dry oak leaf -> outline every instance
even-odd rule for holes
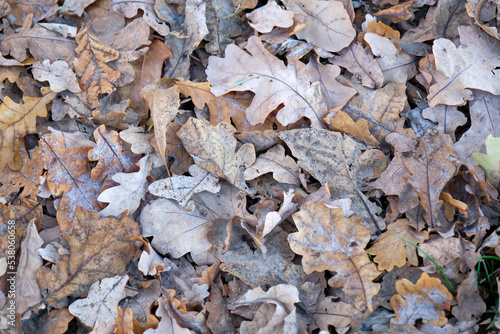
[[[437,326],[444,326],[448,321],[444,313],[444,310],[450,311],[450,303],[452,299],[452,295],[441,282],[439,278],[430,277],[425,271],[415,285],[405,278],[396,282],[396,289],[398,293],[391,298],[391,305],[396,315],[395,319],[391,319],[391,324],[406,324],[413,325],[418,319],[422,319],[424,323],[429,322]]]
[[[85,298],[74,301],[68,308],[71,314],[75,315],[82,323],[89,327],[93,327],[97,321],[105,322],[108,325],[114,324],[118,313],[117,307],[120,300],[126,297],[125,286],[128,280],[128,275],[123,276],[116,276],[108,278],[105,278],[92,284],[89,289],[88,296]]]
[[[277,182],[299,185],[300,187],[301,183],[299,178],[300,168],[292,157],[285,155],[285,150],[282,145],[277,145],[260,155],[259,155],[253,164],[245,170],[245,179],[248,180],[254,179],[263,174],[271,172],[273,173],[273,177]]]
[[[110,4],[115,12],[119,13],[127,18],[131,18],[136,16],[139,9],[144,12],[143,17],[147,21],[148,25],[161,35],[164,36],[168,35],[170,31],[170,28],[167,22],[158,17],[155,6],[156,0],[130,0],[125,3],[121,0],[113,0]]]
[[[447,39],[443,38],[434,41],[433,50],[437,70],[433,72],[433,77],[436,83],[431,86],[427,98],[430,108],[439,104],[456,105],[463,105],[468,100],[473,99],[471,88],[489,92],[495,95],[500,94],[500,80],[497,68],[500,64],[500,51],[498,47],[500,41],[489,36],[474,26],[462,26],[458,28],[461,45],[457,48],[453,42]]]
[[[343,132],[356,138],[360,140],[364,143],[368,145],[378,146],[380,144],[377,140],[370,132],[369,127],[369,123],[365,119],[361,118],[354,122],[350,116],[344,112],[339,110],[336,113],[334,117],[330,117],[324,118],[325,122],[331,130],[336,131]]]
[[[284,10],[273,0],[271,0],[264,6],[260,7],[248,14],[246,14],[247,18],[251,21],[250,26],[261,33],[267,33],[272,31],[274,27],[278,27],[287,28],[293,25],[293,21],[294,13],[290,11]]]
[[[53,92],[49,92],[42,97],[23,97],[24,104],[18,104],[6,95],[0,107],[0,170],[2,173],[7,165],[14,171],[21,169],[23,162],[20,155],[19,150],[22,142],[22,138],[28,134],[32,134],[37,132],[36,127],[36,118],[47,116],[46,105],[52,101],[57,94]]]
[[[210,220],[202,216],[195,210],[187,211],[180,207],[173,201],[161,198],[152,201],[144,207],[141,213],[140,218],[142,229],[142,235],[145,237],[154,236],[151,244],[159,253],[164,254],[169,253],[175,258],[179,258],[190,252],[193,259],[199,265],[208,263],[212,258],[207,252],[211,245],[207,238]]]
[[[130,144],[132,153],[137,154],[146,154],[154,152],[154,148],[149,143],[153,134],[145,132],[144,128],[140,127],[136,127],[130,124],[128,129],[120,131],[119,135],[121,139]]]
[[[97,199],[101,202],[109,203],[108,206],[99,212],[100,217],[114,216],[118,216],[126,211],[131,215],[136,211],[140,204],[141,200],[146,194],[148,187],[148,183],[147,178],[152,168],[152,162],[150,156],[147,155],[137,162],[141,169],[134,173],[117,173],[112,176],[113,180],[121,185],[109,188],[100,193]]]
[[[453,307],[452,314],[460,321],[468,321],[473,320],[476,318],[480,318],[486,311],[486,304],[481,297],[478,287],[478,274],[475,270],[471,270],[468,275],[467,279],[461,282],[457,290],[457,305]]]
[[[234,135],[236,129],[227,123],[220,123],[216,126],[212,125],[205,120],[190,118],[177,133],[184,146],[193,158],[196,164],[215,175],[225,179],[237,187],[243,190],[247,189],[244,177],[244,169],[255,162],[255,150],[252,144],[243,144],[236,152],[237,140]]]
[[[69,90],[73,93],[77,93],[82,92],[77,81],[76,74],[71,69],[68,63],[64,61],[56,61],[51,64],[47,58],[41,63],[37,62],[32,65],[32,72],[35,79],[39,81],[48,81],[52,91],[57,92],[61,92],[65,90]]]
[[[66,232],[71,229],[75,216],[86,210],[99,211],[99,204],[97,200],[98,193],[102,186],[102,182],[91,179],[91,171],[87,157],[92,147],[87,146],[68,148],[65,138],[58,138],[55,134],[41,136],[40,147],[41,153],[44,158],[45,168],[48,170],[46,178],[47,186],[54,196],[62,196],[57,207],[57,221],[62,231]]]
[[[458,127],[464,125],[467,121],[467,117],[462,113],[458,110],[456,106],[438,105],[439,106],[425,108],[422,112],[423,117],[432,121],[438,123],[437,129],[442,133],[448,134],[455,142],[455,132]],[[471,122],[475,123],[478,119],[471,116]],[[470,112],[472,113],[472,109]]]
[[[302,206],[300,211],[292,216],[299,232],[289,234],[288,239],[293,252],[303,256],[302,261],[304,271],[309,274],[315,271],[323,271],[328,270],[336,273],[329,281],[329,285],[336,288],[342,288],[345,295],[355,298],[355,307],[361,311],[372,310],[372,299],[380,289],[380,284],[372,282],[380,273],[371,261],[364,249],[370,239],[371,231],[365,228],[360,218],[354,215],[347,219],[341,208],[328,208],[325,204],[310,202]]]
[[[368,48],[363,48],[361,44],[357,43],[353,43],[345,48],[335,57],[330,61],[334,64],[343,67],[348,71],[353,74],[352,80],[370,88],[378,89],[383,86],[384,77],[379,65],[371,53]]]
[[[299,319],[297,316],[295,304],[300,302],[299,293],[298,289],[294,285],[288,284],[281,284],[270,287],[266,292],[259,287],[250,290],[229,305],[232,307],[256,303],[263,303],[260,307],[252,321],[242,321],[240,329],[241,333],[298,333]],[[271,304],[275,307],[270,307],[266,304]]]
[[[287,67],[282,61],[275,57],[266,50],[258,37],[251,36],[245,48],[249,53],[234,45],[229,45],[226,50],[226,57],[222,58],[211,56],[206,71],[208,78],[212,85],[212,92],[217,96],[233,91],[252,91],[256,94],[250,105],[245,112],[247,118],[252,125],[264,122],[270,113],[284,103],[283,107],[278,111],[276,119],[284,126],[294,123],[304,117],[309,118],[315,127],[323,127],[321,119],[326,115],[326,105],[322,102],[319,82],[310,84],[310,78],[305,65],[294,57],[289,57]]]
[[[394,266],[401,267],[407,263],[407,258],[409,263],[415,266],[419,264],[416,248],[408,243],[409,242],[414,243],[412,244],[422,243],[429,238],[429,233],[426,231],[421,231],[419,232],[412,227],[409,219],[399,219],[393,223],[392,223],[387,226],[387,231],[377,237],[373,246],[367,250],[371,255],[375,255],[373,261],[377,263],[379,271],[392,271]]]
[[[188,202],[195,194],[203,191],[207,191],[213,193],[218,193],[220,189],[219,181],[218,177],[205,170],[197,165],[192,165],[189,169],[190,176],[174,176],[170,178],[158,180],[149,185],[148,191],[154,195],[176,200],[184,208]]]
[[[14,0],[6,0],[5,2],[10,5],[10,10],[7,14],[6,17],[12,25],[16,25],[18,26],[22,25],[25,19],[28,14],[32,14],[35,23],[56,14],[58,8],[56,0],[24,0],[20,1]]]
[[[296,34],[298,38],[304,39],[309,43],[321,48],[327,51],[334,52],[340,51],[351,43],[356,34],[348,14],[342,2],[338,1],[298,0],[300,1],[285,0],[283,2],[288,10],[292,11],[296,14],[305,15],[305,23],[309,25]]]
[[[100,106],[98,99],[99,94],[107,94],[112,93],[115,89],[114,83],[120,78],[120,72],[106,64],[116,59],[120,56],[118,51],[103,44],[94,36],[89,33],[86,27],[78,33],[75,40],[78,45],[75,50],[77,57],[75,60],[75,71],[80,80],[80,86],[87,95],[87,101],[90,106],[95,108]]]
[[[69,296],[76,297],[85,296],[93,283],[104,278],[125,274],[127,264],[132,258],[136,250],[132,237],[140,235],[140,226],[127,215],[118,220],[113,217],[99,219],[97,211],[86,211],[76,217],[71,235],[63,232],[61,236],[69,245],[69,250],[50,269],[46,267],[39,269],[36,276],[41,290],[48,290],[42,302],[52,307],[58,308],[67,307]]]
[[[329,327],[334,326],[337,333],[346,333],[350,327],[353,318],[361,316],[360,311],[350,304],[342,302],[334,302],[335,297],[330,296],[320,300],[317,304],[317,308],[315,312],[312,312],[315,326],[326,332],[329,332]]]
[[[367,147],[363,144],[356,142],[348,136],[338,132],[308,128],[280,132],[279,136],[291,150],[294,157],[298,159],[298,165],[318,180],[323,185],[327,183],[334,199],[347,197],[352,200],[352,210],[359,215],[370,229],[375,232],[385,228],[383,221],[376,215],[381,210],[376,204],[370,201],[361,191],[360,183],[355,173],[363,161],[359,158]],[[376,164],[377,160],[372,162]]]
[[[16,60],[22,62],[29,58],[29,54],[33,56],[35,60],[41,62],[48,58],[52,62],[59,60],[64,60],[70,63],[74,59],[76,44],[73,39],[66,38],[60,34],[49,30],[37,23],[31,30],[32,20],[32,16],[28,15],[20,31],[11,35],[5,37],[0,43],[0,50],[4,55],[9,54]]]

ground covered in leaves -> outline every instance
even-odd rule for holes
[[[497,24],[500,20],[500,3],[495,0],[373,0],[283,0],[279,1],[235,0],[1,0],[0,49],[0,329],[5,333],[401,333],[487,333],[500,329],[498,302],[500,262],[500,45]]]

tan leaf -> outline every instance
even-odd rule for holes
[[[365,119],[361,118],[355,123],[349,115],[342,111],[337,111],[335,116],[332,118],[328,117],[324,119],[327,124],[331,130],[336,131],[343,132],[356,138],[360,140],[364,143],[369,145],[377,146],[381,144],[371,135],[368,122]]]
[[[27,0],[21,1],[7,0],[6,2],[10,4],[10,10],[7,16],[11,24],[16,25],[22,25],[25,18],[28,14],[32,14],[35,23],[44,19],[50,17],[56,13],[58,8],[56,1],[52,0]]]
[[[217,177],[203,169],[197,165],[192,165],[189,169],[190,176],[174,176],[170,178],[158,180],[149,185],[148,191],[154,195],[176,200],[179,202],[180,206],[184,207],[194,194],[204,191],[215,193],[219,192],[220,188]]]
[[[124,274],[127,265],[135,252],[135,246],[132,237],[139,235],[140,229],[137,223],[127,216],[123,216],[120,220],[110,217],[99,219],[98,212],[86,211],[77,216],[73,224],[72,234],[62,233],[61,237],[69,244],[69,254],[63,255],[51,269],[45,267],[38,270],[36,276],[41,290],[48,290],[42,302],[53,307],[59,308],[67,306],[69,296],[77,297],[86,295],[90,286],[96,281],[108,277]]]
[[[46,106],[57,95],[53,92],[49,92],[42,97],[25,97],[22,104],[18,104],[13,101],[7,95],[4,99],[0,107],[0,171],[3,171],[7,165],[13,170],[17,170],[21,169],[23,162],[19,153],[22,138],[28,134],[36,133],[36,121],[37,117],[45,117],[47,114]]]
[[[170,156],[174,158],[174,163],[170,167],[171,172],[176,175],[181,175],[187,172],[190,166],[194,163],[193,159],[183,146],[182,142],[179,138],[176,133],[181,128],[180,124],[176,122],[172,122],[167,126],[166,131],[166,137],[165,150],[168,154]],[[155,137],[150,142],[158,156],[162,154],[158,146]]]
[[[64,60],[71,63],[75,55],[76,44],[74,40],[63,37],[61,34],[51,31],[37,24],[31,30],[32,20],[32,16],[28,14],[20,31],[11,35],[5,37],[0,44],[0,51],[5,55],[9,53],[16,60],[21,62],[25,60],[29,57],[27,50],[36,60],[41,62],[47,59],[52,62],[59,60]]]
[[[310,119],[314,127],[322,127],[321,119],[326,113],[326,106],[322,103],[319,83],[310,84],[310,79],[305,65],[293,57],[288,57],[288,66],[265,50],[259,38],[251,36],[245,48],[250,54],[234,45],[229,45],[226,50],[226,58],[211,57],[206,71],[208,78],[212,85],[212,91],[215,95],[219,96],[231,91],[240,91],[251,90],[256,94],[251,104],[245,111],[247,118],[251,124],[263,123],[271,112],[281,104],[285,106],[279,110],[276,118],[284,126],[294,123],[304,116]]]
[[[406,279],[403,279],[396,282],[396,287],[398,294],[391,297],[391,305],[396,315],[395,319],[391,319],[391,324],[408,324],[413,325],[419,319],[430,322],[438,326],[444,326],[448,321],[443,310],[449,311],[452,295],[441,282],[438,278],[431,278],[425,271],[415,285]]]
[[[250,322],[246,321],[242,322],[240,329],[242,333],[288,332],[298,332],[298,320],[295,304],[299,302],[299,292],[297,288],[290,284],[280,284],[271,287],[266,293],[259,287],[248,291],[238,299],[231,303],[231,306],[235,306],[256,303],[264,303],[260,308],[253,320]],[[270,308],[267,304],[272,304],[275,306]]]
[[[249,23],[250,26],[256,30],[262,33],[266,33],[271,32],[274,27],[278,27],[287,28],[292,26],[294,13],[290,11],[283,10],[280,6],[277,5],[275,1],[269,1],[266,5],[258,8],[245,16],[253,23]]]
[[[486,305],[481,296],[478,287],[478,274],[475,270],[471,270],[466,280],[462,281],[457,290],[457,298],[458,304],[452,308],[452,314],[460,321],[469,321],[479,317],[486,312]]]
[[[74,14],[80,17],[82,16],[85,9],[85,8],[97,0],[64,0],[64,4],[60,10],[67,13]]]
[[[39,81],[48,81],[52,91],[56,92],[60,92],[66,90],[66,89],[74,93],[79,93],[81,90],[79,86],[76,78],[76,74],[70,69],[69,64],[63,61],[57,61],[50,64],[47,58],[41,65],[39,62],[35,63],[32,68],[32,72],[35,79]]]
[[[220,123],[216,126],[210,125],[207,121],[190,118],[176,134],[182,141],[186,149],[193,158],[196,164],[213,174],[218,176],[224,178],[237,187],[246,191],[247,188],[244,177],[244,168],[254,163],[255,159],[255,151],[253,145],[249,144],[242,145],[235,153],[237,141],[234,135],[235,130],[230,124],[224,123]]]
[[[152,168],[152,163],[149,154],[141,159],[138,163],[141,171],[133,173],[117,173],[112,176],[113,180],[121,185],[104,190],[98,197],[98,201],[108,203],[108,206],[99,212],[99,217],[118,216],[126,211],[131,215],[136,211],[140,204],[141,200],[146,194],[148,187],[148,183],[147,178]]]
[[[416,66],[416,58],[403,51],[399,51],[389,38],[380,36],[373,33],[367,33],[364,38],[367,43],[369,44],[373,54],[378,57],[377,61],[383,73],[384,79],[384,83],[394,82],[404,84],[410,79],[414,77],[417,73]]]
[[[115,90],[114,84],[120,76],[120,72],[110,67],[107,63],[116,59],[120,56],[118,51],[102,44],[97,38],[92,35],[85,28],[78,33],[75,40],[78,45],[75,51],[78,57],[75,61],[75,71],[80,80],[80,87],[86,92],[89,105],[93,107],[99,107],[98,94],[109,94]]]
[[[89,289],[88,296],[85,298],[74,301],[68,308],[71,314],[75,315],[79,320],[87,326],[92,327],[98,321],[104,322],[108,325],[114,324],[118,313],[117,307],[120,300],[126,297],[125,286],[128,280],[128,275],[123,276],[116,276],[109,278],[105,278],[92,284]]]
[[[21,311],[20,313],[28,309],[31,305],[35,305],[41,301],[41,292],[36,280],[36,272],[43,264],[43,259],[35,252],[42,246],[43,241],[38,234],[35,224],[35,219],[32,219],[27,228],[27,235],[21,245],[21,255],[18,261],[17,268],[17,273],[15,277],[16,292],[15,297],[17,310]],[[28,319],[31,314],[31,310],[23,314],[23,319]],[[13,271],[14,267],[12,265],[11,268],[7,267],[9,272]]]
[[[44,166],[48,171],[46,179],[47,185],[53,195],[62,197],[57,208],[57,220],[62,232],[68,232],[72,227],[72,223],[76,216],[86,210],[91,210],[95,211],[99,210],[99,204],[97,200],[98,193],[102,186],[102,182],[91,178],[91,172],[88,161],[88,155],[92,147],[87,146],[70,148],[66,148],[66,140],[55,135],[43,135],[40,144],[41,153],[44,158]]]
[[[143,127],[135,127],[130,125],[128,129],[120,131],[119,135],[121,139],[130,144],[132,153],[137,154],[146,154],[154,152],[154,150],[150,143],[151,138],[153,134],[145,132]]]
[[[147,102],[151,111],[151,117],[153,121],[156,143],[159,149],[159,154],[164,160],[166,166],[168,166],[165,157],[166,153],[167,135],[167,130],[169,125],[174,119],[177,114],[180,105],[179,92],[176,86],[171,86],[172,82],[164,79],[160,79],[145,87],[141,91],[141,95]]]
[[[320,1],[316,0],[312,1],[303,0],[297,1],[285,0],[284,3],[287,8],[297,14],[305,15],[305,22],[309,25],[297,33],[297,37],[328,51],[335,52],[339,51],[349,45],[354,38],[356,33],[353,27],[348,14],[341,1]]]
[[[356,308],[349,304],[342,302],[333,302],[334,297],[327,297],[320,301],[317,306],[317,311],[312,314],[319,328],[324,331],[328,331],[330,326],[334,326],[338,334],[339,333],[345,333],[349,328],[353,317],[359,316],[360,312]]]
[[[122,0],[112,0],[111,4],[114,11],[123,15],[127,18],[131,18],[136,16],[139,9],[144,12],[144,17],[150,26],[157,32],[161,35],[164,36],[168,35],[170,31],[169,25],[163,19],[159,18],[155,9],[155,0],[131,0],[124,4]]]
[[[161,198],[152,201],[142,209],[140,220],[142,228],[142,234],[144,237],[153,236],[152,246],[162,254],[170,254],[175,258],[179,258],[189,252],[197,264],[205,264],[210,257],[206,252],[211,246],[207,239],[207,234],[209,227],[209,220],[200,215],[196,210],[187,211],[180,207],[170,200]]]
[[[320,203],[309,202],[302,206],[301,210],[292,216],[299,232],[289,234],[290,246],[295,253],[303,256],[302,261],[304,271],[309,274],[315,271],[322,271],[329,270],[337,273],[329,281],[329,285],[338,288],[342,288],[345,295],[354,297],[356,308],[362,311],[372,310],[372,299],[380,289],[380,284],[372,282],[380,273],[370,260],[364,249],[370,238],[371,232],[365,228],[361,219],[357,216],[346,217],[341,209],[336,208],[331,209]]]
[[[273,178],[279,182],[299,185],[301,184],[299,179],[300,169],[296,162],[290,157],[285,155],[285,150],[282,145],[277,145],[266,152],[258,156],[254,163],[246,169],[244,174],[246,180],[251,180],[263,174],[271,172],[273,173]]]
[[[436,71],[432,74],[436,83],[430,87],[427,99],[430,107],[433,107],[439,104],[456,105],[462,105],[468,100],[473,99],[471,89],[477,89],[489,92],[495,95],[500,94],[500,81],[496,75],[496,68],[500,63],[500,52],[496,46],[500,42],[484,33],[472,26],[464,26],[458,28],[460,35],[460,46],[457,48],[453,42],[447,39],[442,38],[435,41],[433,45],[433,49],[436,65]]]
[[[343,107],[357,92],[354,88],[343,85],[336,80],[340,75],[341,70],[339,66],[335,65],[324,65],[320,63],[317,57],[312,59],[307,63],[307,68],[309,72],[311,81],[316,81],[320,83],[322,97],[327,106],[328,110],[338,107]]]
[[[333,198],[348,198],[352,200],[353,211],[362,218],[366,225],[373,231],[384,230],[383,221],[375,215],[381,210],[358,189],[358,182],[355,172],[361,162],[358,158],[366,146],[356,142],[349,137],[340,133],[326,130],[311,129],[304,129],[284,131],[280,132],[279,136],[290,148],[294,157],[298,159],[298,165],[300,166],[318,180],[322,185],[328,184]]]
[[[151,246],[149,252],[143,251],[139,260],[137,268],[146,276],[155,276],[157,273],[171,269],[171,267],[167,261],[168,259],[163,258],[159,255],[156,252]]]
[[[467,117],[462,113],[458,110],[456,106],[439,105],[433,108],[429,107],[422,110],[422,115],[424,118],[432,120],[434,122],[438,123],[437,129],[442,133],[450,135],[455,142],[455,132],[458,127],[464,125],[467,121]],[[478,118],[470,117],[473,124],[478,120]],[[471,115],[473,112],[471,107],[471,109]],[[466,135],[464,134],[462,138]]]
[[[36,323],[36,329],[47,329],[64,333],[68,330],[69,324],[74,318],[74,316],[70,314],[67,309],[54,309],[50,312],[44,313]]]
[[[419,262],[417,255],[416,248],[408,243],[409,242],[414,243],[412,244],[422,243],[429,238],[429,233],[426,231],[417,232],[414,228],[410,226],[410,221],[407,219],[400,219],[395,222],[387,226],[387,231],[378,236],[374,244],[366,251],[370,254],[375,256],[373,260],[378,264],[378,269],[382,271],[384,270],[391,271],[395,267],[393,266],[401,267],[405,265],[407,261],[414,266],[418,266]]]
[[[380,11],[373,15],[383,20],[389,21],[392,23],[397,23],[403,21],[409,20],[413,15],[409,10],[410,7],[418,1],[416,0],[412,0],[405,2]]]
[[[332,61],[334,64],[343,67],[353,74],[353,78],[356,82],[361,83],[366,87],[378,89],[383,85],[383,81],[384,79],[382,71],[378,63],[368,49],[363,49],[360,43],[353,43],[339,52],[339,56],[334,57]]]

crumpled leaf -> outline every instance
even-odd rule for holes
[[[299,180],[300,169],[296,162],[290,157],[285,155],[285,150],[282,145],[277,145],[260,155],[259,155],[253,164],[244,171],[245,179],[250,180],[266,173],[273,172],[273,178],[279,182],[292,184],[301,185],[300,178]]]
[[[23,97],[24,104],[17,104],[10,98],[7,95],[0,106],[0,171],[4,171],[5,167],[8,166],[13,170],[20,170],[23,164],[19,151],[22,138],[28,134],[36,133],[36,117],[45,117],[47,114],[46,105],[52,101],[56,95],[54,92],[48,92],[42,98],[34,97]]]
[[[242,322],[240,330],[245,333],[266,333],[270,332],[287,333],[298,332],[298,316],[297,318],[295,303],[301,302],[300,301],[298,288],[290,284],[280,284],[271,287],[266,293],[259,287],[248,291],[238,299],[231,303],[231,306],[235,306],[256,303],[264,303],[259,309],[255,317],[251,322],[247,321]],[[267,304],[273,304],[274,308],[270,308]]]
[[[121,185],[106,189],[96,198],[101,202],[109,203],[108,206],[99,212],[99,217],[118,216],[126,211],[131,215],[137,210],[148,189],[148,183],[147,178],[152,168],[152,163],[149,154],[141,159],[138,163],[141,171],[133,173],[117,173],[112,176],[113,180]]]
[[[375,255],[373,261],[377,263],[380,271],[386,270],[389,272],[393,270],[394,266],[401,267],[405,265],[407,261],[414,266],[418,266],[419,262],[417,254],[416,248],[407,242],[415,244],[422,243],[429,238],[429,233],[426,231],[418,231],[411,227],[409,219],[398,219],[396,222],[392,223],[387,226],[387,231],[377,237],[374,244],[367,250],[371,255]]]
[[[98,94],[107,94],[111,93],[116,89],[114,84],[121,75],[119,71],[106,64],[116,59],[120,56],[118,51],[101,43],[95,36],[91,35],[86,27],[78,33],[75,40],[78,45],[75,51],[78,57],[75,61],[75,71],[80,80],[80,85],[87,94],[87,102],[91,107],[95,108],[100,106],[98,99]]]
[[[194,261],[200,265],[208,263],[209,258],[207,251],[211,246],[207,239],[207,234],[209,227],[209,220],[199,214],[196,210],[188,211],[183,209],[170,200],[160,198],[152,201],[141,210],[140,220],[142,228],[142,235],[145,237],[154,236],[151,245],[162,254],[170,253],[174,258],[178,258],[190,252]]]
[[[231,91],[240,91],[251,90],[256,94],[251,104],[245,111],[247,118],[252,125],[263,123],[271,112],[281,104],[285,106],[278,111],[276,118],[281,124],[286,126],[295,122],[304,116],[310,119],[314,127],[322,127],[321,120],[326,114],[326,105],[321,102],[320,83],[309,84],[310,79],[305,65],[293,57],[288,57],[288,66],[265,50],[259,38],[251,36],[245,48],[250,54],[236,46],[230,44],[226,50],[226,58],[211,57],[206,71],[208,78],[212,85],[212,91],[215,95],[219,96]]]
[[[68,63],[64,61],[56,61],[51,64],[47,58],[41,64],[38,62],[33,65],[32,69],[33,77],[39,81],[49,81],[50,88],[54,92],[61,92],[67,89],[68,90],[74,93],[79,93],[81,90],[78,84],[75,73],[71,69]]]
[[[67,306],[69,296],[78,297],[86,295],[90,287],[95,281],[108,277],[125,274],[127,264],[128,264],[135,252],[135,245],[131,238],[139,235],[140,231],[139,225],[127,216],[118,219],[110,217],[99,219],[97,211],[86,211],[76,217],[71,234],[64,233],[60,235],[69,245],[69,251],[60,257],[51,269],[44,267],[37,271],[36,277],[41,290],[48,290],[42,302],[52,307],[59,308]]]
[[[340,51],[338,56],[334,57],[332,61],[334,64],[343,67],[353,74],[353,80],[360,83],[364,86],[377,89],[383,85],[384,77],[379,65],[367,48],[363,49],[360,43],[353,43],[341,51]]]
[[[104,322],[108,325],[114,324],[118,311],[117,307],[120,300],[126,297],[125,286],[128,280],[128,275],[123,276],[116,276],[109,278],[105,278],[92,284],[89,289],[88,296],[85,298],[74,301],[68,308],[71,314],[75,315],[79,320],[87,326],[92,327],[98,321]]]
[[[350,44],[355,36],[356,32],[352,25],[350,18],[342,3],[338,1],[298,0],[300,1],[285,0],[283,2],[287,8],[297,14],[305,15],[305,22],[309,26],[296,33],[297,37],[317,46],[327,51],[336,52],[341,50]]]
[[[234,135],[235,129],[230,124],[224,123],[219,123],[216,127],[204,120],[190,118],[176,134],[182,141],[186,149],[193,158],[196,164],[213,174],[218,176],[224,178],[237,187],[246,191],[247,188],[244,177],[244,168],[254,163],[255,159],[255,151],[253,145],[249,144],[242,145],[235,153],[237,141]]]
[[[413,325],[418,319],[422,319],[438,326],[444,326],[448,321],[444,313],[444,310],[450,311],[450,302],[452,298],[451,294],[441,282],[438,278],[430,277],[425,271],[415,285],[406,279],[403,279],[396,282],[396,287],[398,294],[391,297],[391,305],[396,315],[395,319],[391,319],[391,324],[408,324]]]
[[[341,288],[346,295],[354,298],[356,308],[362,311],[372,310],[372,299],[380,289],[380,284],[372,282],[380,273],[370,260],[364,249],[370,238],[371,232],[365,228],[361,220],[358,216],[345,217],[342,209],[336,208],[331,209],[321,203],[309,202],[302,206],[300,211],[294,214],[293,218],[299,232],[289,234],[288,238],[292,249],[296,253],[303,256],[302,261],[304,271],[309,274],[315,271],[322,271],[329,270],[337,273],[329,280],[329,285],[337,288]]]
[[[174,176],[170,178],[158,180],[149,185],[148,191],[154,195],[176,200],[178,201],[180,206],[185,207],[188,201],[197,193],[204,191],[215,193],[219,192],[221,186],[218,184],[219,178],[203,169],[197,165],[193,165],[188,169],[191,176]]]
[[[472,100],[472,93],[469,89],[477,89],[488,92],[496,95],[500,94],[500,79],[497,78],[497,68],[500,63],[500,52],[497,46],[500,41],[491,37],[472,26],[463,26],[458,28],[460,35],[460,39],[461,45],[457,48],[453,42],[447,39],[442,38],[434,41],[433,50],[436,65],[436,69],[433,73],[434,84],[430,88],[427,98],[430,108],[439,104],[456,105],[462,105],[468,100]]]
[[[485,170],[486,176],[491,185],[498,189],[500,188],[500,138],[494,137],[490,134],[486,139],[485,144],[487,152],[486,155],[479,152],[473,153],[473,156],[477,163]]]
[[[271,32],[274,27],[278,27],[287,28],[293,25],[293,19],[294,13],[290,11],[284,10],[274,1],[270,1],[264,6],[260,7],[248,14],[246,14],[247,18],[253,23],[249,23],[250,26],[256,30],[262,33],[266,33]]]
[[[356,142],[348,136],[332,131],[310,128],[285,131],[280,132],[279,136],[287,145],[298,160],[298,165],[300,166],[318,180],[323,185],[328,184],[333,198],[347,197],[352,200],[352,208],[355,213],[360,216],[372,231],[384,230],[383,221],[375,215],[381,210],[361,192],[358,183],[358,179],[355,175],[356,170],[363,161],[359,159],[362,150],[366,149],[365,145]]]

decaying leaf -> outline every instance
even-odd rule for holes
[[[256,94],[251,104],[245,111],[247,118],[251,124],[263,123],[271,112],[281,104],[285,106],[280,109],[276,117],[282,125],[292,124],[304,116],[310,119],[314,126],[321,127],[321,119],[326,113],[326,105],[322,103],[319,83],[310,84],[306,66],[294,57],[289,57],[287,66],[280,60],[268,52],[257,37],[251,36],[245,48],[250,54],[236,46],[231,45],[226,48],[226,58],[210,57],[207,72],[208,80],[212,85],[212,91],[215,95],[219,96],[231,91],[240,91],[251,90]]]
[[[451,294],[441,282],[438,278],[430,277],[425,271],[415,285],[406,279],[401,280],[396,282],[396,287],[398,294],[391,297],[391,305],[396,314],[396,318],[391,320],[391,324],[408,324],[413,325],[418,319],[422,319],[438,326],[444,326],[448,321],[444,313],[444,310],[450,311],[450,302],[452,298]]]
[[[490,133],[486,139],[485,144],[487,152],[486,155],[479,152],[473,153],[473,156],[477,163],[485,170],[488,181],[496,188],[500,188],[500,138],[493,137]]]
[[[237,141],[234,135],[235,130],[230,124],[224,123],[219,123],[216,127],[206,121],[190,118],[182,128],[177,132],[177,136],[181,139],[186,149],[193,158],[196,164],[215,175],[224,178],[237,187],[244,190],[247,189],[244,176],[244,168],[254,163],[255,159],[255,151],[253,145],[249,144],[244,144],[236,152]]]
[[[86,211],[76,217],[71,234],[64,233],[60,236],[69,244],[68,253],[62,255],[50,269],[46,267],[38,269],[36,276],[39,285],[42,290],[48,290],[42,302],[56,308],[61,308],[67,306],[69,296],[77,297],[86,295],[90,287],[95,281],[105,278],[123,274],[135,251],[134,243],[131,238],[139,235],[140,231],[139,225],[128,216],[124,216],[119,220],[113,217],[99,218],[97,212]]]
[[[203,169],[197,165],[192,165],[189,169],[190,176],[174,176],[170,178],[158,180],[149,185],[148,191],[154,195],[177,200],[182,207],[185,207],[188,201],[197,193],[204,191],[208,191],[212,193],[217,193],[220,189],[220,185],[218,184],[219,178]]]
[[[372,282],[380,273],[370,260],[364,249],[370,238],[371,232],[365,228],[361,219],[357,216],[345,217],[342,209],[330,209],[325,204],[309,202],[302,206],[300,211],[294,214],[293,218],[299,232],[289,234],[290,246],[295,253],[303,256],[302,262],[305,273],[328,270],[336,273],[329,281],[330,286],[341,288],[345,294],[354,298],[356,307],[362,311],[372,310],[372,300],[379,290],[381,285]]]
[[[22,138],[28,134],[32,133],[36,133],[36,117],[45,117],[47,114],[46,105],[57,95],[53,92],[49,92],[40,98],[36,97],[24,97],[24,104],[18,104],[12,101],[7,95],[0,107],[0,171],[3,171],[7,165],[13,170],[19,170],[22,166],[23,162],[19,153]]]

